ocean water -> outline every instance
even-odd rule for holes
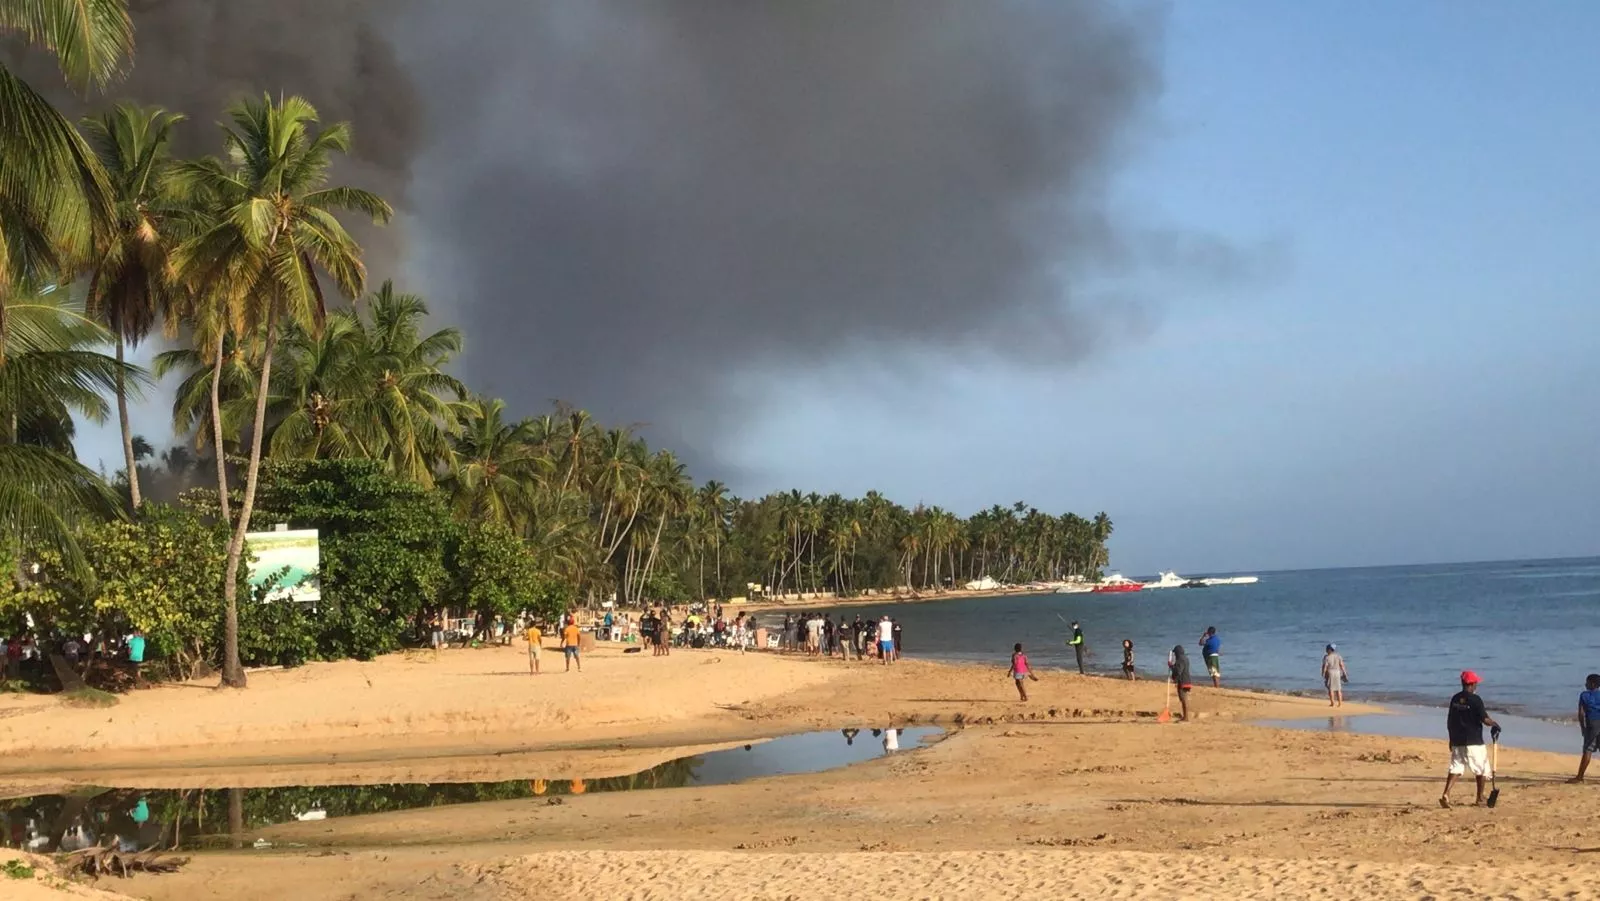
[[[1066,621],[1079,620],[1085,630],[1093,671],[1120,672],[1122,638],[1134,640],[1138,670],[1161,677],[1168,651],[1179,642],[1188,650],[1197,681],[1205,674],[1196,643],[1206,627],[1215,625],[1221,636],[1224,685],[1321,694],[1320,664],[1325,644],[1336,642],[1352,677],[1346,697],[1441,707],[1456,690],[1460,670],[1473,669],[1483,678],[1481,693],[1491,710],[1542,718],[1573,718],[1586,673],[1600,672],[1600,558],[1270,572],[1254,585],[1152,590],[1128,594],[1021,595],[939,601],[875,610],[861,607],[862,615],[889,613],[901,621],[906,655],[1007,666],[1013,643],[1023,642],[1034,665],[1075,668]]]

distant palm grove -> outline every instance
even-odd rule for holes
[[[247,664],[375,654],[415,641],[440,608],[489,621],[614,599],[625,605],[770,594],[940,590],[987,576],[1009,583],[1095,574],[1107,563],[1108,516],[1049,515],[1018,502],[962,518],[936,507],[907,508],[871,491],[859,499],[794,491],[741,500],[716,481],[696,485],[673,454],[564,404],[537,418],[518,418],[501,400],[477,395],[449,373],[466,340],[454,329],[429,326],[427,303],[386,281],[373,286],[347,222],[355,216],[383,225],[393,213],[382,197],[330,181],[330,168],[354,138],[345,123],[323,123],[306,99],[269,95],[241,100],[224,112],[212,156],[184,160],[169,151],[176,131],[194,126],[174,112],[119,103],[76,125],[0,66],[0,405],[0,526],[11,574],[0,596],[0,636],[88,634],[100,640],[142,630],[174,676],[217,666],[226,685],[243,686]],[[105,92],[130,63],[133,35],[124,0],[0,0],[0,28],[57,57],[65,81],[84,93]],[[314,607],[269,603],[249,590],[246,534],[281,522],[322,531],[321,601]],[[125,465],[114,475],[97,474],[74,457],[74,420],[107,421],[120,421]],[[176,383],[171,439],[160,452],[130,428],[128,407],[169,374]],[[128,352],[160,331],[165,348],[150,373],[128,362]]]

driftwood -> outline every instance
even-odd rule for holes
[[[154,850],[133,853],[120,851],[110,846],[101,846],[72,852],[63,856],[68,872],[77,872],[96,878],[107,876],[130,877],[134,872],[155,873],[173,873],[189,861],[186,857],[162,857],[161,852]]]

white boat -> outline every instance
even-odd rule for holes
[[[1197,580],[1207,586],[1228,585],[1237,585],[1254,584],[1259,582],[1259,576],[1250,576],[1221,577],[1207,578]]]
[[[1089,593],[1093,591],[1093,586],[1087,583],[1079,582],[1070,582],[1061,585],[1055,589],[1055,593],[1064,594]]]
[[[1158,580],[1144,583],[1145,589],[1184,587],[1190,580],[1179,576],[1174,572],[1164,571],[1159,574]]]

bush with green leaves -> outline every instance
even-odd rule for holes
[[[445,554],[458,528],[438,494],[387,472],[375,461],[349,460],[269,461],[264,464],[254,528],[267,528],[278,522],[319,530],[321,599],[315,612],[316,652],[319,657],[367,659],[398,648],[426,609],[439,603],[446,585]]]
[[[297,666],[321,657],[318,646],[319,627],[316,615],[308,605],[290,601],[266,599],[274,580],[269,580],[255,591],[254,596],[239,605],[239,638],[241,662],[246,666]],[[221,647],[222,633],[218,629],[215,647]]]
[[[175,677],[189,678],[203,662],[215,662],[221,615],[220,594],[227,534],[220,526],[200,520],[191,510],[147,504],[136,521],[115,520],[83,527],[77,538],[89,571],[74,576],[56,553],[39,554],[37,572],[30,572],[24,585],[9,579],[0,594],[0,616],[13,623],[31,614],[39,634],[46,639],[56,634],[88,634],[98,638],[115,638],[137,629],[147,636],[147,661],[161,661]]]
[[[449,555],[449,568],[452,574],[447,601],[452,605],[472,611],[485,623],[497,615],[511,620],[525,613],[540,621],[554,620],[571,601],[564,584],[543,571],[524,541],[504,525],[492,522],[479,522],[461,528]]]

